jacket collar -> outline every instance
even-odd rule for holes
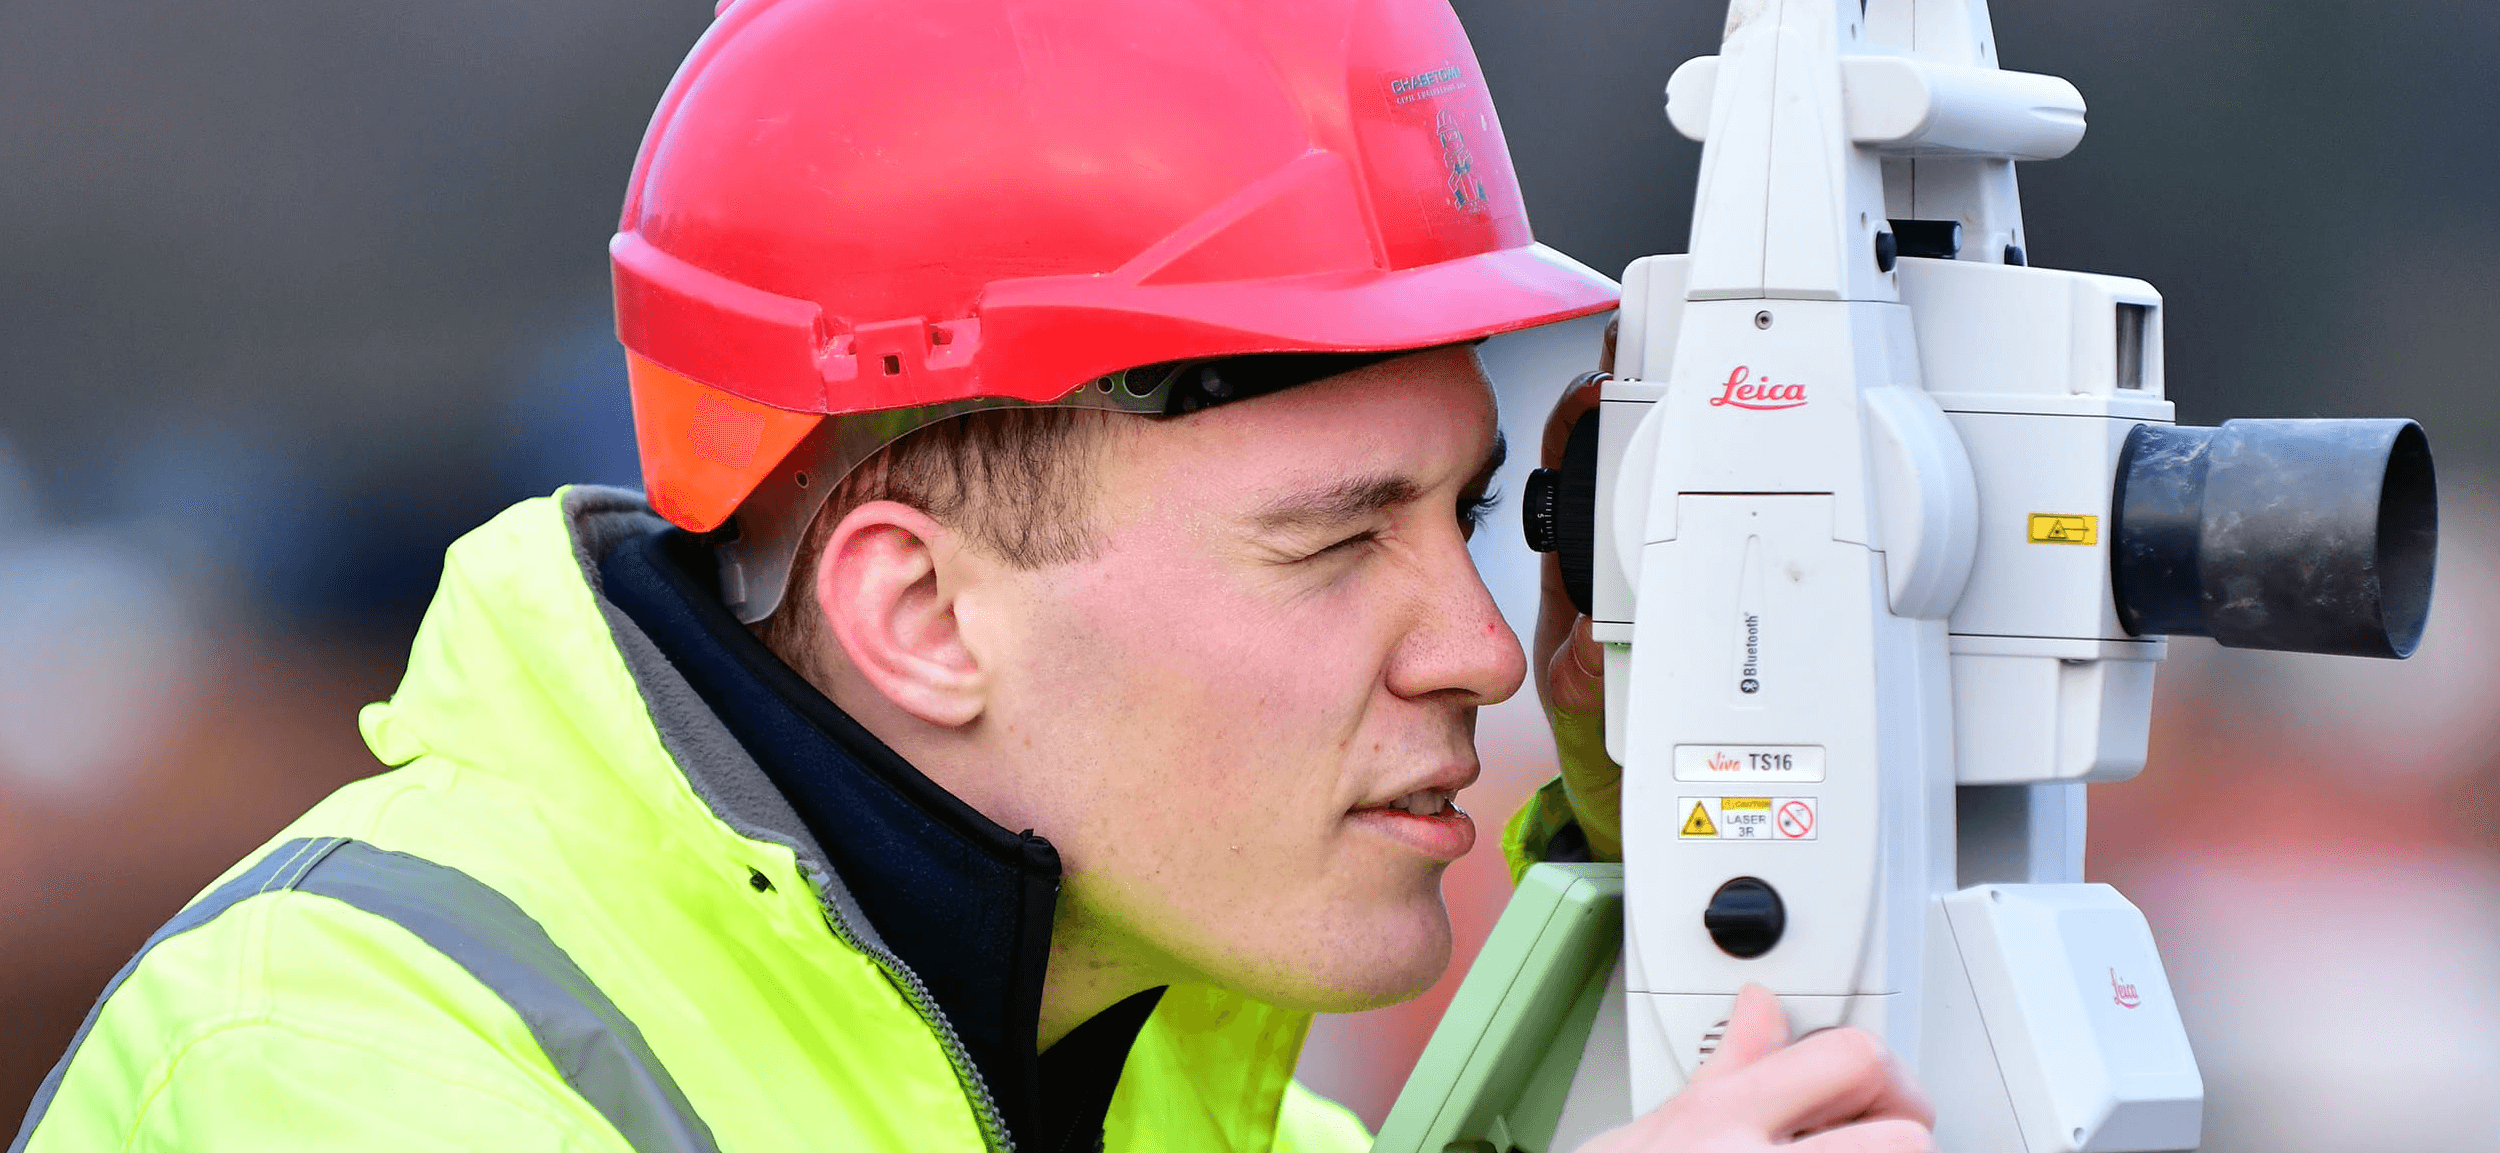
[[[745,864],[785,860],[813,893],[834,930],[821,943],[828,950],[856,947],[882,967],[894,954],[798,811],[642,627],[606,596],[599,564],[617,544],[667,529],[635,492],[579,486],[518,504],[458,540],[446,555],[441,586],[411,647],[406,676],[390,700],[366,706],[358,722],[375,756],[394,767],[426,755],[524,803],[561,803],[570,837],[668,847],[634,859],[641,899],[712,902],[725,883],[746,892]],[[1279,1118],[1316,1099],[1287,1091],[1309,1016],[1205,985],[1174,986],[1157,1004],[1130,1051],[1105,1127],[1110,1148],[1269,1149],[1280,1139]],[[756,947],[799,946],[808,926],[777,928],[759,923]],[[990,1108],[988,1089],[977,1081],[964,1086],[976,1109]]]
[[[1049,1152],[1095,1148],[1122,1063],[1162,990],[1140,995],[1095,1018],[1037,1058],[1036,1034],[1060,873],[1058,853],[1043,836],[1002,828],[931,781],[782,662],[725,609],[710,581],[718,563],[702,540],[670,528],[620,540],[599,561],[606,598],[642,629],[791,806],[887,946],[926,984],[993,1094],[1019,1148]]]

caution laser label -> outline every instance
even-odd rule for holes
[[[1679,839],[1706,839],[1768,841],[1816,840],[1819,836],[1817,799],[1812,797],[1680,797],[1675,810],[1683,815],[1678,828]]]
[[[2089,514],[2067,514],[2032,512],[2028,522],[2028,541],[2032,543],[2092,545],[2097,542],[2097,516]]]

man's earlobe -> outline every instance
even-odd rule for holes
[[[829,536],[817,566],[813,595],[849,665],[876,691],[898,708],[927,723],[953,728],[972,722],[985,708],[989,678],[962,634],[952,591],[940,579],[941,560],[956,547],[951,532],[924,513],[894,501],[873,501],[851,510]]]

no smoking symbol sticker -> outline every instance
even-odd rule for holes
[[[1789,839],[1805,839],[1812,835],[1815,825],[1815,813],[1811,803],[1803,800],[1786,800],[1780,804],[1776,812],[1776,827],[1780,836]]]

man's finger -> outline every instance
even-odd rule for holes
[[[1748,983],[1739,991],[1721,1042],[1711,1057],[1704,1061],[1691,1079],[1694,1084],[1721,1079],[1753,1065],[1788,1045],[1791,1036],[1788,1016],[1776,996],[1760,983]]]
[[[1580,617],[1570,633],[1551,655],[1546,672],[1546,700],[1556,709],[1567,713],[1587,715],[1600,712],[1604,703],[1603,667],[1603,647],[1593,640],[1589,618]]]
[[[1541,467],[1554,468],[1560,467],[1570,432],[1580,417],[1596,409],[1600,403],[1602,387],[1601,371],[1596,373],[1585,373],[1568,383],[1549,414],[1541,437],[1539,458]]]
[[[1928,1126],[1909,1120],[1896,1118],[1850,1125],[1820,1133],[1795,1143],[1792,1148],[1800,1153],[1934,1153],[1935,1147],[1932,1133]]]
[[[1861,1120],[1903,1119],[1924,1125],[1932,1121],[1932,1110],[1924,1096],[1907,1078],[1880,1039],[1863,1029],[1846,1028],[1821,1031],[1755,1062],[1741,1073],[1746,1085],[1732,1096],[1747,1102],[1748,1115],[1775,1136],[1815,1130]]]
[[[1558,553],[1546,553],[1540,560],[1540,606],[1532,655],[1541,700],[1552,701],[1546,670],[1557,648],[1564,643],[1578,613],[1567,593]],[[1569,382],[1548,416],[1541,440],[1538,465],[1543,468],[1559,468],[1571,428],[1580,417],[1594,410],[1600,402],[1601,385],[1591,373]],[[1600,362],[1601,373],[1611,365],[1614,329],[1610,326]]]

